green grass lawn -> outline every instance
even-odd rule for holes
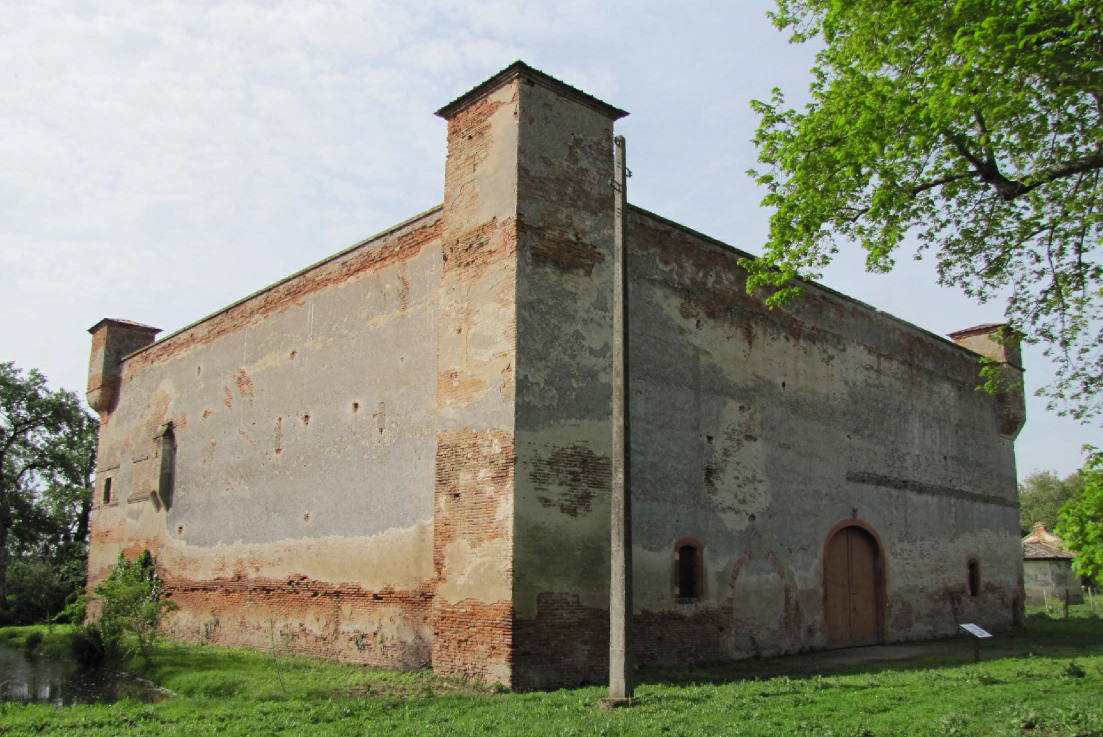
[[[965,640],[926,643],[907,661],[837,666],[826,672],[824,655],[741,662],[716,669],[643,672],[636,707],[608,711],[596,707],[605,690],[599,687],[526,694],[502,693],[425,673],[401,673],[265,653],[163,643],[158,647],[155,665],[144,675],[178,695],[157,703],[126,702],[58,708],[44,705],[0,704],[0,734],[143,735],[493,735],[1009,735],[1036,737],[1103,735],[1103,618],[1094,618],[1084,605],[1067,621],[1036,611],[1029,614],[1026,629],[1001,634],[986,643],[983,663],[974,666]],[[66,629],[40,629],[46,635],[38,658],[65,650]],[[18,647],[33,628],[0,628],[0,642]]]

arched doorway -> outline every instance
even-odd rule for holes
[[[882,567],[879,545],[873,535],[861,526],[845,523],[837,528],[829,538],[825,547],[824,564],[824,596],[825,618],[829,647],[848,647],[877,644],[881,638],[881,604],[883,600]]]

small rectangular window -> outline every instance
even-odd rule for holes
[[[968,581],[969,593],[971,597],[975,597],[979,595],[980,588],[979,571],[979,565],[977,561],[971,560],[968,564]]]
[[[173,501],[175,482],[176,445],[175,436],[170,423],[164,430],[160,438],[161,452],[161,460],[158,492],[161,502],[166,509],[171,508]]]
[[[692,545],[682,545],[678,551],[678,597],[682,600],[690,600],[699,598],[700,594],[699,583],[698,549]]]
[[[104,480],[102,500],[105,505],[112,501],[112,485],[113,479],[109,477]]]

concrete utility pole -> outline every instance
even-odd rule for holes
[[[609,698],[604,701],[607,706],[629,705],[634,693],[634,674],[632,624],[632,559],[630,457],[629,428],[628,274],[626,260],[626,149],[624,136],[615,136],[614,278],[614,300],[612,443],[610,628],[610,657]]]

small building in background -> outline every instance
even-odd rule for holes
[[[1071,564],[1076,555],[1065,549],[1064,541],[1049,530],[1044,522],[1037,522],[1029,536],[1022,540],[1023,554],[1025,598],[1027,606],[1042,606],[1047,598],[1063,602],[1067,596],[1069,604],[1083,604],[1083,594],[1079,578],[1072,570]]]

